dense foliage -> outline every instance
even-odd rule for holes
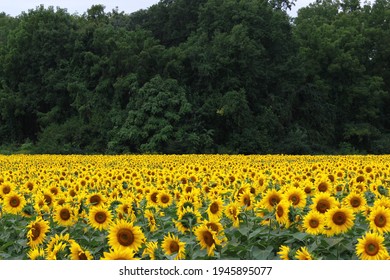
[[[359,4],[359,0],[320,0],[300,10],[297,17],[293,19],[286,13],[295,1],[265,0],[162,0],[148,9],[129,14],[115,10],[107,13],[102,5],[94,5],[82,15],[70,14],[64,9],[41,6],[15,17],[0,13],[0,152],[71,153],[359,153],[390,153],[390,66],[390,0],[378,0],[371,4]]]

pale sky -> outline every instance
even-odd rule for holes
[[[71,14],[75,13],[82,14],[87,11],[88,8],[95,4],[103,4],[106,8],[106,13],[117,7],[118,7],[119,12],[131,13],[141,9],[145,9],[159,2],[159,0],[0,0],[0,12],[4,12],[12,16],[16,16],[20,15],[22,11],[26,12],[30,9],[34,9],[42,3],[46,8],[50,6],[65,8]],[[295,7],[288,13],[295,18],[298,9],[307,5],[316,0],[298,0]]]

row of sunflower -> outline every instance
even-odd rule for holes
[[[38,155],[0,156],[0,259],[389,259],[390,204],[389,191],[390,156],[314,156],[256,155],[250,156],[204,155],[60,156]]]

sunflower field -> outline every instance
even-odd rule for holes
[[[376,260],[389,259],[390,203],[389,191],[390,179],[390,156],[298,156],[276,155],[128,155],[113,156],[48,155],[14,155],[0,157],[0,259],[88,260],[139,259],[164,260],[205,260],[212,259],[271,260],[281,259]]]

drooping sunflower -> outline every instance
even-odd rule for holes
[[[152,211],[148,209],[146,211],[145,209],[144,215],[148,222],[148,225],[150,232],[153,232],[157,230],[157,226],[155,217]]]
[[[389,258],[389,254],[384,244],[384,239],[383,235],[376,233],[367,232],[362,238],[358,239],[358,242],[356,246],[356,255],[362,260],[385,260]]]
[[[185,252],[186,254],[185,246],[185,242],[180,241],[178,237],[171,233],[168,233],[168,235],[164,236],[161,246],[165,254],[168,255],[177,254],[175,258],[176,260],[185,259]]]
[[[178,220],[174,221],[176,227],[180,232],[185,233],[196,227],[199,223],[201,219],[201,215],[199,211],[188,207],[182,211],[178,211]]]
[[[330,209],[325,213],[325,223],[328,229],[327,229],[326,233],[328,236],[332,236],[338,234],[347,232],[347,231],[353,227],[354,223],[354,214],[351,208],[343,207],[334,207]]]
[[[296,251],[295,258],[298,260],[313,260],[313,256],[310,253],[306,247],[302,247],[300,248]]]
[[[221,242],[218,238],[216,232],[210,229],[205,225],[201,225],[195,229],[195,235],[197,238],[202,249],[207,249],[207,252],[208,256],[214,256],[214,252],[217,246],[221,244]]]
[[[35,219],[35,221],[30,222],[28,226],[27,225],[28,231],[27,233],[28,243],[30,247],[35,247],[43,243],[46,237],[47,232],[50,230],[49,222],[45,220],[41,219],[43,218],[39,216]]]
[[[278,203],[282,200],[283,196],[278,190],[274,189],[269,189],[264,196],[261,201],[262,204],[267,210],[271,212]]]
[[[215,218],[220,219],[223,214],[224,209],[223,202],[221,198],[217,198],[210,203],[207,209],[207,213],[209,218]]]
[[[240,221],[239,217],[240,211],[241,213],[240,206],[235,202],[231,202],[225,207],[225,211],[224,212],[227,218],[228,217],[233,223],[233,227],[239,227]]]
[[[112,215],[110,211],[105,207],[102,204],[101,206],[91,207],[88,216],[88,222],[90,226],[100,231],[108,229],[109,226],[112,220]]]
[[[370,227],[372,230],[376,231],[381,234],[390,232],[390,209],[383,206],[377,206],[372,208],[371,209],[371,210],[368,218]]]
[[[18,194],[17,192],[11,191],[11,192],[6,195],[5,195],[3,203],[3,209],[5,213],[15,214],[16,215],[22,212],[23,208],[26,204],[26,201],[23,195]]]
[[[139,260],[139,258],[135,258],[134,256],[135,254],[133,250],[129,248],[120,248],[114,249],[110,248],[109,252],[104,252],[102,257],[99,259],[104,260]]]
[[[127,248],[131,249],[136,253],[145,241],[145,237],[140,227],[138,226],[134,226],[133,223],[123,220],[119,220],[109,228],[108,240],[108,244],[115,250],[123,248]]]
[[[80,245],[75,241],[73,241],[69,244],[71,244],[70,248],[71,254],[71,260],[92,260],[93,258],[93,257],[89,251],[87,250],[82,249]]]
[[[45,251],[48,260],[49,259],[57,259],[57,253],[62,252],[65,256],[66,258],[69,252],[71,251],[65,250],[70,248],[70,245],[73,240],[74,239],[71,239],[69,234],[68,233],[66,234],[55,234],[55,236],[52,236],[46,246]]]
[[[310,210],[306,215],[303,220],[303,227],[306,233],[314,235],[318,235],[322,233],[324,228],[325,222],[325,220],[324,215],[321,214],[315,210]]]
[[[364,210],[367,204],[365,197],[361,194],[356,192],[351,192],[343,199],[342,204],[347,207],[351,207],[354,212],[359,212]]]
[[[312,205],[310,205],[311,209],[317,211],[322,214],[326,213],[329,209],[336,207],[339,204],[337,200],[327,192],[319,192],[313,197],[312,201]]]
[[[304,208],[306,204],[306,198],[307,196],[305,192],[302,188],[296,187],[291,187],[290,189],[289,187],[283,195],[287,200],[291,202],[292,206],[296,208]]]
[[[146,243],[146,247],[143,252],[142,255],[143,258],[146,257],[151,260],[155,260],[156,258],[156,252],[158,249],[158,242],[154,241],[151,241]]]
[[[289,254],[290,254],[291,249],[289,249],[291,248],[285,245],[281,245],[279,248],[279,251],[276,253],[279,255],[280,259],[285,260],[289,260],[291,259]]]
[[[290,206],[290,202],[288,200],[284,199],[283,199],[276,205],[275,210],[275,217],[280,226],[281,224],[287,228],[290,226],[289,215],[290,209],[289,211]]]

